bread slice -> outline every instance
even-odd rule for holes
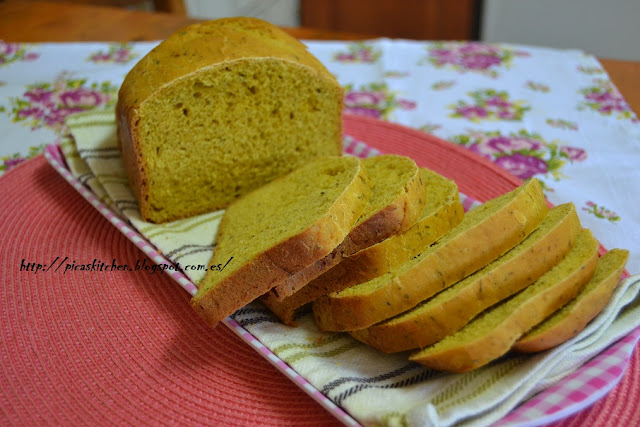
[[[194,309],[212,326],[239,308],[265,293],[282,281],[330,253],[344,239],[366,207],[370,193],[370,181],[359,159],[352,157],[328,157],[315,160],[296,170],[244,196],[226,210],[220,225],[215,249],[206,274],[191,302]],[[224,269],[215,268],[218,264],[225,265]]]
[[[274,25],[254,18],[234,17],[193,24],[175,32],[141,59],[126,76],[119,92],[116,112],[122,155],[132,189],[139,203],[142,216],[145,220],[158,223],[224,208],[239,197],[319,156],[333,156],[342,154],[342,124],[343,90],[335,78],[303,44]]]
[[[453,372],[464,372],[483,366],[508,352],[519,337],[575,297],[583,286],[588,282],[593,275],[598,257],[598,243],[593,237],[590,231],[585,229],[581,231],[571,252],[558,264],[534,283],[508,300],[493,307],[472,321],[459,331],[430,346],[411,355],[409,359],[431,368]]]
[[[418,220],[424,208],[426,201],[424,194],[425,184],[422,180],[419,168],[412,159],[404,156],[388,154],[362,160],[363,165],[372,182],[371,195],[368,206],[344,241],[330,254],[302,271],[292,276],[272,290],[278,301],[289,296],[338,263],[345,257],[381,241],[408,228]]]
[[[346,258],[292,295],[280,301],[268,292],[261,300],[285,323],[292,326],[296,324],[295,317],[302,307],[319,297],[374,278],[407,261],[418,253],[420,249],[432,243],[460,222],[464,213],[459,197],[458,188],[455,182],[427,169],[420,169],[421,180],[426,184],[424,197],[426,201],[421,218],[407,230],[360,251]]]
[[[539,181],[533,179],[515,190],[475,208],[465,215],[461,223],[415,257],[394,270],[374,279],[319,298],[313,304],[314,317],[319,328],[326,331],[347,331],[365,328],[410,309],[438,292],[478,270],[524,240],[546,217],[548,210]]]
[[[628,250],[612,249],[601,257],[598,261],[594,275],[591,280],[582,290],[579,295],[565,306],[531,330],[516,342],[512,349],[522,352],[535,352],[545,350],[558,345],[575,336],[584,329],[589,322],[600,313],[609,300],[620,279],[629,254]]]
[[[396,352],[425,347],[438,341],[460,329],[482,311],[514,294],[531,284],[563,259],[574,245],[581,228],[580,222],[573,204],[569,203],[553,208],[539,227],[520,244],[490,264],[414,308],[400,315],[365,329],[349,332],[353,337],[384,352]]]

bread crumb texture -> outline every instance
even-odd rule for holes
[[[213,324],[268,291],[280,282],[328,254],[343,240],[367,206],[370,190],[370,181],[358,158],[334,156],[317,159],[286,175],[240,198],[227,209],[221,223],[213,256],[209,264],[214,265],[232,259],[224,271],[208,271],[192,301],[194,308]]]
[[[145,56],[128,74],[120,91],[117,111],[123,157],[144,218],[153,222],[162,222],[226,207],[238,197],[294,169],[314,157],[341,154],[341,114],[343,93],[335,78],[299,42],[271,24],[253,18],[229,18],[192,25],[175,33]]]
[[[459,224],[434,243],[425,248],[412,259],[384,275],[317,299],[313,305],[314,316],[320,329],[330,331],[346,331],[365,328],[408,310],[447,287],[480,269],[524,240],[546,217],[548,210],[539,182],[533,179],[515,190],[481,205],[467,213]]]
[[[442,340],[411,355],[409,359],[429,367],[454,372],[464,372],[483,366],[508,352],[519,337],[575,297],[581,289],[593,276],[598,256],[598,243],[589,230],[583,229],[578,236],[575,246],[564,259],[534,283],[511,298],[487,310],[456,333],[449,335]]]

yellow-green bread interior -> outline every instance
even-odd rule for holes
[[[360,160],[353,157],[329,157],[315,160],[243,197],[227,209],[219,237],[211,263],[226,262],[230,257],[234,258],[223,271],[215,274],[215,280],[202,284],[199,293],[204,293],[255,257],[280,243],[298,235],[312,226],[323,217],[346,190],[360,172]]]
[[[392,203],[400,194],[407,184],[418,172],[418,168],[414,161],[410,158],[396,155],[380,155],[363,160],[363,165],[367,173],[372,180],[371,196],[368,206],[358,222],[362,222]],[[399,187],[398,183],[404,183],[403,187]]]
[[[240,196],[318,156],[341,154],[340,125],[341,92],[334,87],[329,80],[318,78],[308,67],[285,60],[264,58],[260,59],[241,59],[207,67],[171,83],[145,101],[139,108],[138,135],[149,187],[148,200],[153,216],[159,219],[168,215],[180,217],[224,207]]]
[[[463,219],[456,227],[446,234],[439,240],[436,245],[428,247],[421,253],[412,259],[401,265],[397,269],[366,282],[350,287],[332,295],[336,297],[347,297],[353,295],[362,295],[384,286],[396,277],[401,275],[410,270],[425,256],[456,236],[459,232],[470,228],[475,224],[503,208],[505,202],[509,201],[512,196],[513,192],[498,197],[487,202],[477,207],[464,215]],[[520,187],[514,191],[522,191]]]
[[[537,243],[555,228],[559,225],[560,221],[570,215],[576,215],[574,206],[571,203],[557,206],[550,210],[544,221],[520,244],[492,263],[454,285],[444,290],[433,297],[423,302],[415,308],[381,323],[391,325],[407,321],[407,320],[433,309],[444,302],[452,298],[463,290],[468,284],[473,282],[486,273],[500,266],[509,262],[524,252]],[[567,242],[567,244],[572,244],[575,242]]]
[[[459,198],[459,194],[457,184],[452,180],[446,178],[428,169],[421,168],[420,175],[427,189],[426,204],[421,219],[427,218],[444,205],[453,202]]]
[[[481,338],[493,330],[533,296],[540,293],[554,285],[559,281],[567,277],[597,250],[598,243],[588,230],[583,230],[578,236],[576,244],[570,253],[558,264],[534,283],[511,298],[491,308],[469,323],[459,331],[424,349],[416,354],[416,359],[465,344]]]
[[[588,295],[593,292],[602,284],[607,280],[619,280],[620,272],[623,269],[628,257],[628,251],[619,249],[613,249],[605,254],[598,260],[593,277],[576,297],[566,305],[544,321],[530,330],[527,334],[523,336],[523,339],[533,338],[545,332],[559,323],[563,322],[571,313],[574,307],[580,303]]]

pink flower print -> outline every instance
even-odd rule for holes
[[[21,46],[17,43],[8,43],[2,40],[0,40],[0,56],[6,56],[13,55],[19,51]]]
[[[386,94],[380,91],[378,92],[349,92],[345,97],[344,101],[346,106],[350,107],[360,105],[380,105],[384,102],[386,98]]]
[[[475,118],[479,118],[480,119],[488,117],[488,111],[481,107],[472,105],[467,105],[455,109],[455,113],[467,119],[472,120]]]
[[[585,101],[578,105],[578,109],[588,108],[603,115],[611,115],[615,112],[618,119],[630,119],[637,122],[637,118],[618,90],[613,85],[610,81],[603,79],[595,79],[594,82],[597,85],[580,90],[584,97]]]
[[[51,111],[44,117],[44,122],[46,126],[54,128],[63,124],[67,116],[71,114],[78,113],[86,110],[80,106],[73,108],[58,108]]]
[[[7,171],[25,161],[27,159],[20,157],[16,157],[18,158],[13,158],[5,160],[4,161],[4,170]]]
[[[495,65],[499,65],[501,63],[501,59],[499,57],[490,55],[486,55],[477,55],[463,56],[460,61],[460,65],[465,68],[473,70],[485,70]]]
[[[110,55],[107,53],[100,52],[95,54],[90,57],[90,60],[94,62],[108,62],[110,59]]]
[[[336,54],[335,59],[340,62],[345,62],[354,61],[355,59],[355,55],[347,53],[341,52],[343,53]]]
[[[543,174],[548,171],[547,164],[542,160],[536,157],[523,155],[519,153],[515,153],[509,156],[503,156],[496,159],[495,163],[519,178],[523,179],[527,179],[537,174]]]
[[[485,102],[487,106],[497,107],[502,108],[506,108],[510,106],[511,104],[500,96],[493,96],[486,99]]]
[[[587,152],[580,148],[567,146],[563,146],[558,150],[562,153],[566,154],[570,161],[583,161],[587,159]]]
[[[83,108],[91,107],[103,104],[109,98],[98,92],[82,87],[80,87],[75,89],[63,92],[59,96],[60,103],[66,107],[72,108],[75,107],[85,107]]]
[[[351,62],[374,63],[381,55],[381,51],[374,49],[374,47],[361,42],[349,44],[347,52],[339,52],[333,55],[334,60],[340,62]]]
[[[51,107],[55,106],[56,102],[53,98],[53,93],[51,90],[45,89],[38,87],[36,87],[24,93],[24,97],[32,104],[34,104],[50,108]]]
[[[108,46],[108,51],[100,51],[90,54],[87,60],[96,63],[116,63],[123,64],[128,62],[136,56],[132,51],[133,49],[131,45],[124,43],[113,43]]]
[[[350,114],[354,114],[361,115],[369,117],[377,118],[381,118],[382,112],[379,110],[373,108],[359,107],[345,107],[344,112]]]
[[[56,132],[66,132],[64,122],[67,116],[74,113],[85,111],[98,107],[109,106],[115,102],[117,89],[108,82],[85,85],[86,79],[70,79],[67,74],[62,74],[53,82],[38,83],[27,87],[22,97],[10,98],[12,106],[10,113],[14,122],[23,121],[34,130],[44,127],[52,129]]]
[[[493,156],[495,153],[493,149],[489,146],[485,144],[480,143],[476,143],[469,146],[468,147],[469,150],[488,160],[493,160]]]
[[[398,99],[395,93],[389,91],[385,83],[372,83],[357,90],[352,90],[350,85],[345,88],[346,94],[344,99],[345,111],[353,114],[357,114],[386,119],[394,109],[411,110],[416,108],[416,103],[410,100],[402,99]]]
[[[502,66],[508,67],[513,58],[517,56],[528,56],[526,53],[503,47],[499,45],[495,45],[478,42],[434,42],[428,50],[429,55],[427,59],[430,63],[437,67],[449,67],[460,72],[475,72],[495,78],[498,74],[495,68]]]
[[[520,137],[512,137],[512,138],[501,136],[490,138],[486,144],[494,148],[498,152],[511,152],[524,150],[531,151],[536,151],[542,149],[542,144],[539,142],[532,139]]]
[[[408,100],[402,99],[398,99],[398,104],[399,108],[406,110],[411,110],[415,109],[417,105],[416,102]]]
[[[41,108],[36,107],[32,107],[30,108],[26,108],[18,111],[17,113],[18,117],[23,118],[30,118],[28,117],[35,118],[40,119],[40,118],[44,117],[46,111]]]
[[[39,56],[39,54],[34,52],[27,52],[28,47],[24,44],[14,43],[8,43],[0,40],[0,66],[10,64],[10,63],[22,60],[29,61],[37,59]]]
[[[434,49],[430,50],[430,54],[434,60],[435,64],[440,66],[448,64],[456,64],[457,55],[451,50],[440,48],[438,49]]]

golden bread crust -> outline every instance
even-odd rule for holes
[[[397,194],[387,205],[360,222],[349,232],[347,236],[333,252],[297,274],[292,276],[276,287],[272,291],[278,301],[288,298],[319,276],[336,265],[345,258],[350,256],[357,252],[382,241],[407,229],[419,219],[426,204],[425,191],[426,184],[422,179],[420,170],[414,162],[406,157],[391,155],[384,155],[363,160],[365,167],[367,162],[386,161],[396,161],[400,164],[413,165],[414,173],[404,182],[398,182],[398,186],[395,190]],[[372,177],[372,179],[379,179],[384,177]]]
[[[318,298],[313,304],[314,317],[319,328],[326,331],[347,331],[366,328],[412,308],[422,301],[481,268],[518,244],[536,228],[547,215],[548,209],[539,182],[534,179],[505,196],[488,202],[492,206],[503,203],[496,212],[477,221],[462,222],[419,256],[412,266],[388,274],[377,280],[380,286],[374,287],[368,282],[342,291]]]
[[[447,189],[439,200],[431,200],[432,209],[427,212],[409,228],[378,243],[350,255],[290,296],[280,301],[270,293],[263,296],[262,300],[284,323],[292,326],[296,324],[295,319],[296,311],[319,297],[377,277],[411,258],[422,248],[432,243],[460,222],[464,213],[459,197],[457,186],[451,181],[439,176],[434,171],[421,170],[425,182],[443,180],[433,185],[440,185]],[[428,201],[436,192],[434,188],[427,186],[424,195]]]
[[[199,291],[191,300],[191,305],[209,325],[213,326],[238,309],[264,294],[281,282],[331,252],[344,238],[367,205],[371,184],[365,170],[360,165],[352,180],[342,193],[320,217],[310,226],[293,236],[256,255],[213,286],[209,284],[216,280],[218,272],[210,268],[202,282]],[[219,240],[228,228],[226,214],[219,227]],[[276,187],[286,176],[267,185]],[[210,266],[218,263],[215,250]]]
[[[603,255],[599,260],[592,280],[596,280],[596,274],[598,283],[589,283],[562,313],[555,314],[543,322],[544,329],[539,330],[537,327],[520,338],[513,346],[513,350],[526,353],[542,351],[556,346],[572,338],[582,331],[590,321],[600,313],[608,302],[619,281],[629,253],[627,250],[613,249]],[[609,260],[613,260],[606,267],[601,264]],[[548,327],[544,323],[550,323]]]
[[[472,333],[465,334],[465,329],[471,326],[476,326],[489,317],[482,317],[472,322],[459,332],[432,346],[412,354],[408,359],[434,369],[456,372],[464,372],[481,367],[507,353],[520,336],[574,298],[593,275],[598,257],[598,242],[594,239],[589,230],[583,230],[572,253],[578,248],[582,248],[583,257],[571,259],[571,254],[557,266],[569,265],[570,261],[575,263],[567,273],[549,282],[550,286],[541,287],[539,292],[527,292],[527,289],[512,299],[489,310],[488,315],[499,313],[495,310],[501,309],[502,313],[489,323],[490,328],[478,328]],[[555,273],[554,268],[538,280],[542,282]],[[531,288],[536,286],[537,282]]]
[[[157,46],[138,62],[127,75],[119,91],[116,113],[121,152],[132,190],[138,202],[143,220],[160,223],[224,208],[237,197],[285,173],[317,155],[342,155],[342,127],[343,89],[319,60],[309,53],[304,45],[280,29],[264,21],[252,18],[227,18],[190,25],[176,32]],[[233,107],[243,102],[250,103],[271,81],[281,85],[282,78],[260,76],[266,80],[255,81],[256,75],[244,75],[249,71],[263,73],[277,68],[289,70],[296,75],[296,85],[303,85],[306,92],[295,86],[294,93],[300,93],[299,99],[282,107],[282,115],[269,118],[270,112],[244,111]],[[241,115],[247,122],[265,120],[270,126],[232,128],[207,114],[198,114],[206,109],[218,109],[223,117],[234,117],[234,123]],[[229,92],[225,96],[226,76],[229,72],[246,82],[247,87],[258,94]],[[307,123],[318,116],[323,116],[324,129],[313,125],[313,143],[298,137],[304,134],[304,123],[295,124],[297,120]],[[240,147],[237,141],[254,141],[283,146],[274,148],[271,153]],[[259,167],[267,172],[236,186],[237,175],[229,171],[247,168],[242,176],[251,177]],[[286,140],[275,135],[261,136],[262,129],[276,132],[287,127],[280,133],[293,136]],[[293,107],[309,101],[305,113]],[[215,179],[198,180],[205,172]],[[206,143],[215,153],[202,152]],[[191,196],[193,190],[205,191],[207,197],[201,193]],[[222,156],[236,156],[235,162]],[[192,149],[199,153],[184,156]],[[324,107],[316,106],[316,102],[323,102]],[[251,158],[251,162],[244,161],[243,156]],[[205,89],[195,89],[200,83]],[[211,189],[202,189],[210,183]]]
[[[390,353],[425,347],[438,341],[460,329],[474,317],[492,305],[503,300],[534,282],[564,258],[574,245],[581,226],[573,204],[558,206],[551,211],[546,220],[553,218],[554,225],[542,235],[534,233],[511,251],[518,251],[516,256],[510,256],[510,252],[452,287],[450,291],[437,296],[428,304],[419,306],[399,316],[364,329],[349,332],[353,337],[384,352]],[[562,212],[562,216],[556,217],[556,212]],[[519,247],[526,248],[520,252]]]

